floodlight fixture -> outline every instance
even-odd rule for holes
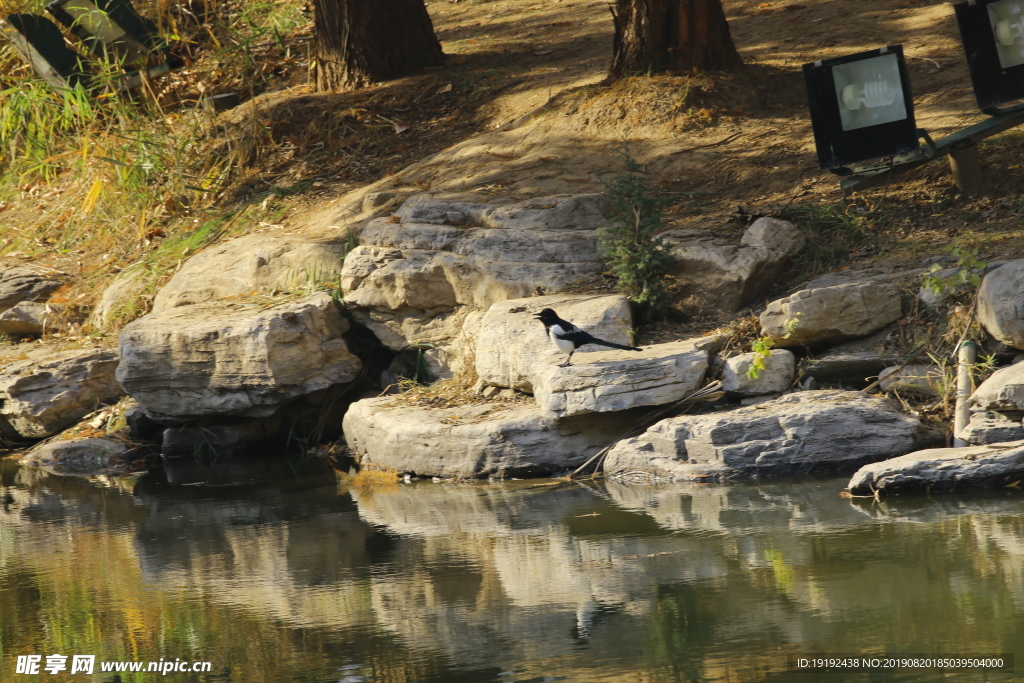
[[[1014,100],[1024,98],[1024,0],[968,0],[954,5],[955,12],[978,106],[985,113],[996,114],[998,105]]]
[[[44,17],[32,14],[11,14],[0,21],[0,31],[5,35],[22,58],[32,66],[37,75],[53,87],[58,88],[74,87],[80,83],[85,84],[86,74],[81,57],[77,52],[68,47],[60,30],[55,24]]]
[[[918,133],[915,122],[909,78],[901,44],[825,60],[802,65],[820,168],[843,172],[848,164],[904,154],[918,148]]]
[[[99,57],[116,58],[127,65],[146,60],[151,50],[145,45],[148,30],[128,0],[56,0],[45,7],[47,11],[75,36],[86,45],[91,53]]]

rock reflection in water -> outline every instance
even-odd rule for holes
[[[306,465],[253,478],[241,486],[173,486],[149,476],[138,480],[86,480],[42,475],[2,460],[2,494],[12,498],[0,513],[0,644],[4,667],[14,667],[7,653],[51,653],[64,646],[110,659],[181,657],[214,662],[215,680],[523,681],[551,676],[571,681],[724,681],[807,680],[786,668],[789,653],[1024,653],[1024,497],[1012,491],[973,497],[910,498],[884,502],[839,497],[840,480],[734,486],[591,484],[544,481],[460,485],[421,483],[378,489],[340,489],[332,472]],[[903,672],[893,676],[844,673],[814,679],[932,681],[936,674]],[[1013,674],[959,673],[945,680],[1013,680]]]

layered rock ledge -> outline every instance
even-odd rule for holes
[[[479,404],[454,408],[425,408],[408,405],[390,396],[363,400],[353,404],[344,417],[343,428],[349,447],[360,459],[360,465],[437,477],[537,476],[559,472],[578,466],[623,433],[635,418],[631,412],[573,417],[558,421],[545,418],[537,407],[526,405]]]
[[[849,491],[855,495],[890,494],[932,491],[945,491],[966,488],[989,488],[1015,486],[1024,478],[1024,440],[1006,443],[958,448],[937,448],[924,450],[864,466],[853,475],[848,486]]]
[[[819,471],[851,469],[858,465],[891,457],[918,448],[929,436],[917,418],[903,414],[887,400],[867,396],[859,392],[823,390],[793,393],[765,403],[718,413],[670,418],[657,423],[640,436],[622,441],[609,452],[604,467],[607,475],[635,479],[674,481],[695,481],[765,475],[798,474]]]
[[[179,307],[142,317],[125,327],[120,336],[118,381],[151,417],[183,420],[199,416],[266,417],[292,399],[356,379],[362,362],[350,352],[341,335],[349,328],[329,295],[321,292],[305,299],[264,306],[221,301]]]

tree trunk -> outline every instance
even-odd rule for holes
[[[317,59],[317,90],[351,90],[405,75],[424,67],[442,65],[444,56],[423,0],[314,0]]]
[[[654,71],[675,70],[685,72],[734,70],[742,66],[742,61],[732,41],[720,0],[616,0],[616,6],[612,11],[614,18],[614,36],[611,75],[613,79]]]

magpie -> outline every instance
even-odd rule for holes
[[[596,338],[575,326],[571,323],[562,319],[550,307],[533,316],[543,323],[547,334],[557,349],[563,353],[567,353],[568,357],[565,362],[557,367],[567,367],[571,365],[571,358],[576,349],[587,344],[594,344],[624,350],[641,351],[641,348],[612,343]]]

